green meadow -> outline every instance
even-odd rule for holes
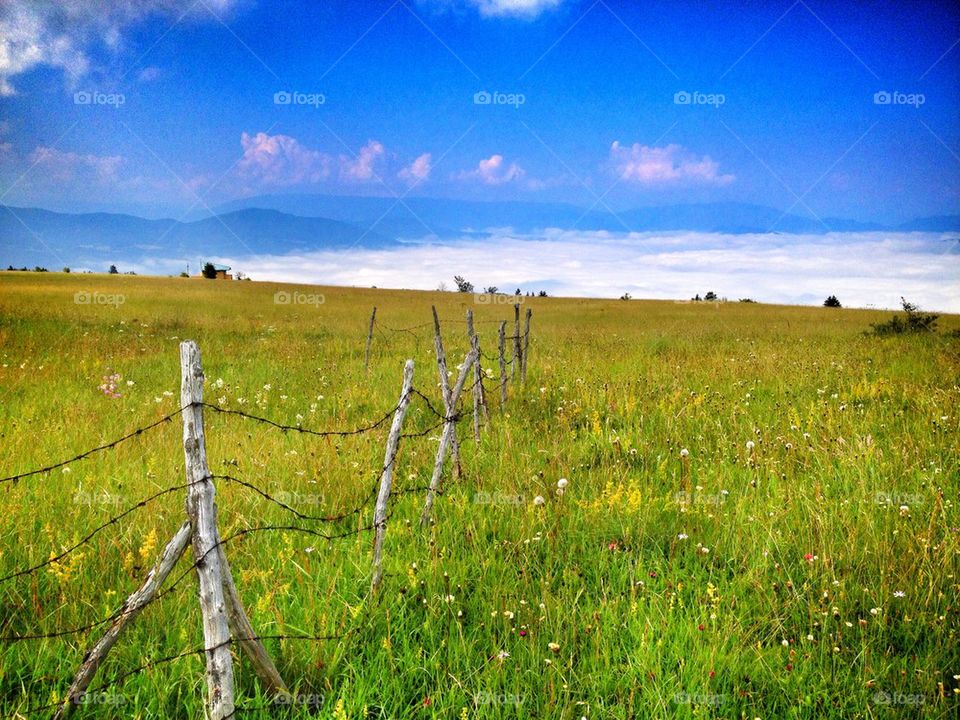
[[[400,444],[385,545],[385,580],[378,596],[369,596],[373,504],[334,524],[301,520],[240,483],[216,482],[220,535],[258,526],[290,526],[347,536],[333,541],[296,530],[249,532],[224,546],[242,597],[257,633],[330,638],[265,640],[296,702],[277,706],[261,689],[246,657],[234,647],[238,718],[588,718],[955,718],[960,710],[960,443],[960,339],[960,316],[942,316],[937,335],[876,337],[864,332],[892,312],[729,303],[523,298],[533,312],[527,384],[514,380],[501,407],[495,356],[497,321],[513,319],[513,307],[459,294],[119,276],[0,272],[0,476],[19,474],[73,457],[179,409],[179,342],[196,339],[204,356],[205,401],[291,426],[342,431],[374,423],[397,404],[405,359],[415,360],[414,387],[441,406],[429,307],[438,308],[451,372],[468,351],[464,312],[475,311],[491,412],[474,442],[469,392],[458,428],[464,476],[454,482],[448,467],[431,528],[417,524],[439,439],[436,417],[420,397],[411,402]],[[178,489],[130,513],[60,560],[0,585],[0,717],[47,717],[64,694],[86,651],[105,628],[17,642],[16,636],[54,634],[107,619],[140,583],[183,518],[185,491]],[[45,562],[147,496],[185,482],[181,419],[177,417],[125,443],[54,470],[0,485],[0,576]],[[254,485],[307,515],[337,515],[366,502],[383,463],[387,426],[352,436],[317,437],[207,410],[205,420],[210,470]],[[203,718],[206,689],[202,653],[123,674],[157,660],[202,647],[201,617],[189,550],[168,580],[184,579],[146,609],[118,641],[73,718]],[[369,371],[363,369],[367,324],[374,304],[378,318]]]

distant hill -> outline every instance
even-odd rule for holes
[[[369,232],[353,224],[317,217],[299,217],[268,209],[245,209],[191,222],[180,222],[170,219],[149,220],[129,215],[100,213],[80,214],[58,213],[35,208],[0,207],[0,263],[27,266],[42,265],[57,270],[62,265],[101,267],[105,263],[134,263],[146,258],[196,262],[197,257],[260,254],[285,254],[325,248],[345,248],[354,246],[381,247],[392,244],[395,239],[376,232]]]
[[[794,233],[817,234],[854,231],[895,231],[960,232],[960,215],[922,218],[894,227],[834,218],[815,219],[782,212],[770,207],[730,202],[637,208],[614,213],[561,203],[467,201],[431,198],[393,198],[296,194],[259,196],[231,202],[215,209],[217,214],[182,222],[171,219],[148,219],[126,214],[96,213],[69,214],[34,208],[0,207],[0,265],[100,267],[110,263],[148,265],[163,273],[204,258],[258,255],[279,255],[326,249],[389,247],[402,240],[435,236],[443,239],[466,236],[485,237],[492,228],[512,228],[514,232],[531,233],[547,228],[567,230],[626,232]]]

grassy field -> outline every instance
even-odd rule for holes
[[[527,298],[533,317],[528,382],[511,386],[506,408],[490,379],[491,417],[475,445],[468,420],[460,425],[465,476],[437,500],[435,526],[418,529],[422,493],[397,495],[387,533],[384,589],[377,601],[369,598],[370,532],[331,542],[293,532],[254,532],[225,547],[254,626],[263,635],[341,636],[329,641],[269,640],[266,644],[301,703],[287,709],[269,706],[246,659],[238,657],[238,717],[403,718],[953,718],[960,710],[958,448],[960,341],[935,337],[870,337],[863,332],[891,313],[757,305]],[[348,429],[377,420],[397,402],[404,358],[416,360],[415,386],[440,404],[430,328],[390,332],[430,321],[430,304],[439,309],[452,367],[467,351],[464,310],[474,309],[486,353],[495,352],[496,320],[512,318],[512,306],[478,304],[465,295],[119,276],[0,273],[0,476],[61,461],[178,409],[180,340],[195,339],[203,352],[209,402],[313,429]],[[177,419],[113,450],[0,488],[0,576],[42,562],[147,495],[184,482],[181,422]],[[107,618],[137,585],[183,517],[183,491],[163,496],[108,528],[62,561],[0,584],[0,634],[51,634]],[[386,429],[347,438],[317,438],[207,411],[210,468],[254,484],[308,514],[335,514],[364,500],[382,464]],[[205,693],[203,657],[194,655],[145,670],[92,696],[77,718],[202,718]],[[81,634],[0,644],[0,715],[16,717],[60,699],[98,628]],[[92,684],[96,686],[153,660],[203,646],[195,579],[189,576],[130,626]],[[373,507],[332,527],[301,522],[240,484],[220,483],[217,488],[221,534],[268,523],[347,531],[369,525]],[[405,441],[397,462],[396,489],[423,487],[430,477],[439,432]],[[369,374],[362,368],[366,324],[374,304],[379,324]],[[428,429],[436,420],[421,399],[412,404],[404,430]],[[276,304],[279,290],[324,295],[313,304]],[[960,317],[942,317],[942,330],[960,328]]]

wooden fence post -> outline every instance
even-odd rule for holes
[[[403,420],[411,400],[414,366],[414,360],[408,359],[405,365],[401,396],[395,412],[387,440],[384,463],[374,516],[375,534],[373,556],[373,568],[370,592],[376,594],[382,578],[382,550],[386,529],[387,506],[391,490],[393,469],[398,449]]]
[[[505,335],[506,321],[501,321],[499,327],[498,342],[500,380],[500,395],[501,409],[505,406],[507,397],[507,380],[505,354]]]
[[[453,389],[451,407],[447,411],[447,415],[437,452],[434,468],[420,520],[421,528],[429,523],[435,495],[439,489],[443,466],[447,451],[455,431],[455,410],[470,368],[476,357],[477,350],[475,346],[470,350],[465,359]]]
[[[190,484],[187,501],[187,512],[194,527],[193,548],[199,584],[199,596],[203,620],[204,645],[206,652],[208,703],[208,713],[211,720],[224,720],[234,715],[234,685],[231,640],[224,596],[222,568],[219,555],[215,550],[220,541],[216,523],[215,489],[210,477],[206,456],[202,406],[204,379],[199,348],[194,341],[183,341],[180,346],[182,376],[181,403],[184,424],[183,441],[187,480]]]
[[[445,416],[453,415],[454,410],[450,405],[450,388],[439,320],[435,305],[432,309],[435,331],[435,347],[440,378],[441,389],[445,406]],[[453,472],[455,478],[460,478],[462,471],[459,450],[459,444],[455,427],[450,443],[454,465]]]
[[[525,318],[525,325],[522,356],[521,361],[521,384],[525,384],[526,380],[527,363],[528,359],[530,327],[532,312],[532,308],[527,308]]]
[[[369,362],[375,322],[377,308],[374,306],[371,314],[365,352],[365,370],[369,370]]]
[[[522,360],[522,352],[520,330],[520,306],[517,302],[514,306],[515,313],[514,336],[514,354],[511,365],[511,379],[515,376]]]

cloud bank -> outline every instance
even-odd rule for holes
[[[762,302],[819,305],[828,294],[836,294],[846,306],[897,308],[901,294],[929,310],[960,312],[960,275],[957,271],[960,248],[953,236],[930,233],[834,233],[826,235],[735,235],[689,232],[668,234],[550,231],[534,237],[502,233],[483,240],[463,239],[442,243],[412,243],[388,249],[360,249],[308,253],[286,256],[237,256],[219,259],[248,273],[253,279],[322,284],[435,289],[442,281],[450,286],[453,274],[464,274],[479,287],[493,285],[503,289],[546,290],[552,295],[613,298],[628,292],[635,298],[685,299],[711,290],[734,301],[746,296]]]
[[[610,150],[610,160],[616,174],[621,180],[646,185],[658,185],[686,183],[694,183],[714,185],[727,185],[735,179],[734,175],[720,173],[718,163],[706,155],[699,157],[676,144],[671,144],[664,147],[649,147],[636,143],[628,147],[622,146],[619,141],[613,141]]]

